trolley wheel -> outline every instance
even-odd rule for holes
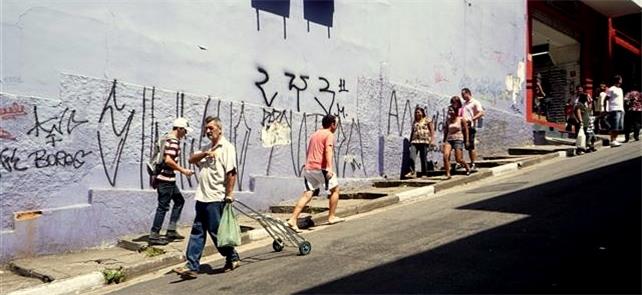
[[[279,252],[283,250],[284,248],[284,242],[280,239],[276,239],[275,241],[274,239],[272,246],[274,250],[274,251]]]
[[[303,241],[300,245],[299,243],[299,251],[301,255],[306,255],[310,253],[312,249],[311,243],[307,241]]]

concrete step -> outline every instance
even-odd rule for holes
[[[563,145],[574,146],[577,144],[576,143],[575,139],[559,138],[550,137],[546,137],[547,144],[550,145]],[[609,146],[610,144],[610,137],[607,135],[596,135],[596,139],[595,144],[596,146],[600,145],[605,146]]]
[[[502,159],[496,159],[488,160],[490,159],[479,160],[475,162],[476,167],[479,168],[490,168],[499,166],[507,164],[513,163],[530,158],[531,157],[523,157],[519,156],[521,157],[514,157]]]
[[[602,146],[606,147],[609,146],[610,146],[610,136],[607,134],[597,134],[596,136],[598,140],[596,143],[599,142],[601,142]]]
[[[45,284],[44,282],[39,279],[30,277],[23,276],[13,272],[7,266],[0,268],[0,294],[5,294],[22,289],[33,287]]]
[[[360,191],[356,192],[347,192],[343,193],[343,192],[339,194],[339,198],[342,200],[355,199],[361,199],[370,200],[386,196],[389,194],[385,192],[363,191]]]
[[[96,271],[101,271],[108,268],[116,268],[121,265],[135,262],[146,258],[144,254],[134,252],[118,247],[112,247],[110,248],[104,248],[88,249],[84,251],[78,252],[55,255],[49,255],[15,260],[10,262],[9,266],[12,271],[18,274],[38,279],[44,282],[50,282],[58,280],[70,278]]]
[[[575,139],[563,138],[545,137],[547,145],[563,145],[574,146],[577,144],[576,143]]]
[[[540,155],[558,152],[561,151],[566,152],[568,156],[572,156],[575,152],[575,146],[559,145],[539,145],[537,146],[512,147],[507,150],[510,155]]]
[[[397,180],[393,179],[373,182],[373,186],[377,188],[390,188],[411,187],[420,187],[434,184],[437,181],[426,178],[415,178],[413,179],[409,179]],[[443,174],[443,172],[439,174]]]
[[[525,157],[521,155],[491,155],[493,156],[488,156],[478,157],[484,160],[500,160],[507,159],[505,160],[515,159],[519,159]]]
[[[310,214],[316,214],[324,212],[329,210],[329,206],[327,197],[313,197],[311,201],[304,208],[302,212]],[[288,214],[293,212],[297,200],[288,200],[280,203],[276,205],[270,206],[270,212],[275,213],[286,213]],[[364,202],[368,202],[368,199],[345,199],[340,202],[340,206],[355,206]]]

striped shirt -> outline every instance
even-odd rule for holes
[[[177,164],[178,162],[178,158],[180,154],[180,141],[175,138],[166,138],[164,150],[165,148],[163,160],[169,155]],[[157,178],[159,180],[169,182],[175,182],[175,171],[171,168],[163,161],[162,168],[160,173]]]

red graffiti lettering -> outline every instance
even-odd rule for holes
[[[10,132],[6,130],[1,127],[0,128],[0,139],[13,140],[17,139],[10,133]]]
[[[24,116],[28,113],[25,112],[25,107],[15,102],[10,105],[11,106],[0,107],[0,119],[13,119],[20,116]]]

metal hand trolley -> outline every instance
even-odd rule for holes
[[[294,230],[288,226],[285,222],[274,218],[268,215],[263,214],[241,202],[236,199],[233,203],[233,207],[242,214],[259,222],[260,224],[274,240],[272,244],[274,251],[278,252],[282,251],[287,244],[294,247],[297,247],[301,255],[306,255],[310,253],[312,248],[310,242],[306,240]]]

